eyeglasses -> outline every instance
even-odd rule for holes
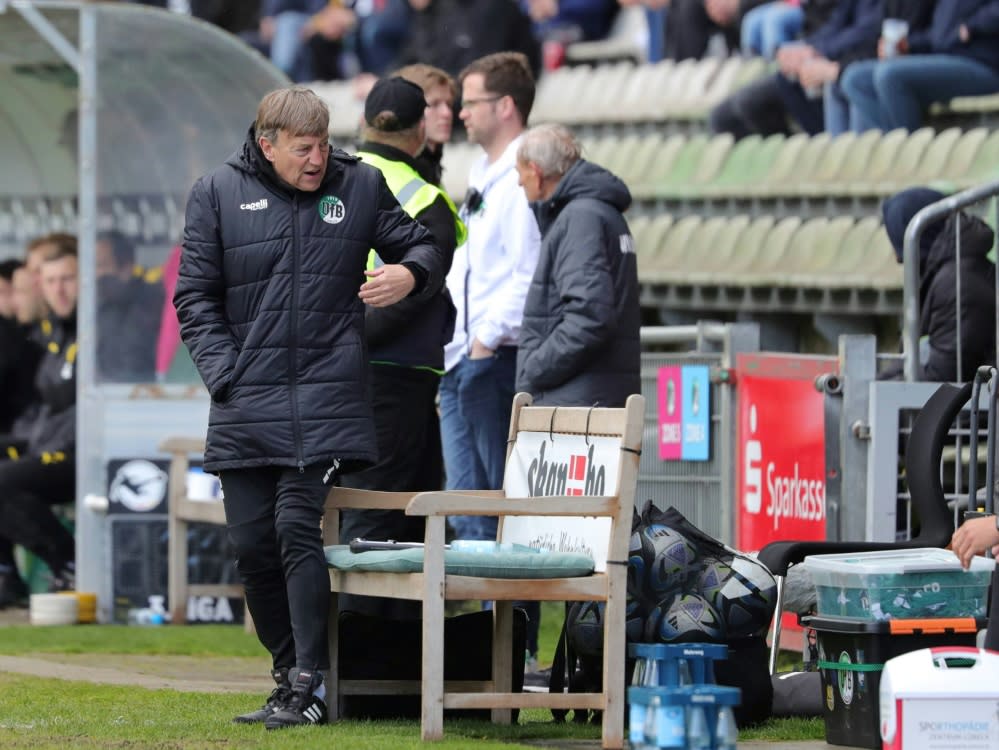
[[[462,102],[462,108],[466,109],[478,104],[485,103],[489,103],[497,101],[503,97],[503,95],[498,95],[496,96],[479,98],[475,99],[464,99]]]

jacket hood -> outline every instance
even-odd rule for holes
[[[906,229],[912,218],[923,208],[944,198],[944,194],[928,188],[916,187],[898,192],[885,200],[882,207],[884,226],[899,263],[903,262],[904,237]],[[943,226],[943,222],[935,222],[925,227],[920,239],[920,266],[925,267],[930,250]]]
[[[962,212],[950,216],[945,222],[940,224],[941,229],[928,254],[920,268],[920,276],[924,281],[931,278],[947,263],[956,261],[956,224],[960,220],[962,268],[968,262],[987,262],[986,257],[993,244],[993,230],[978,217]]]
[[[289,195],[297,191],[278,176],[271,162],[265,158],[256,140],[254,123],[250,123],[246,138],[243,144],[226,160],[226,164],[238,170],[257,177],[266,181],[273,187]],[[340,171],[341,167],[335,163],[334,154],[342,153],[330,146],[330,158],[328,159],[326,172],[323,179],[322,185],[326,184]]]
[[[535,202],[534,207],[542,232],[569,202],[585,198],[597,200],[605,203],[622,213],[630,207],[632,200],[631,193],[623,181],[607,170],[584,159],[579,159],[563,176],[549,200]]]

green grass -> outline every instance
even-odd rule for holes
[[[230,717],[260,705],[263,694],[211,694],[93,684],[0,673],[0,748],[118,748],[164,750],[168,748],[210,748],[217,750],[278,747],[290,750],[320,746],[399,749],[421,747],[418,721],[344,721],[328,727],[267,733],[262,728],[232,725]],[[0,628],[0,654],[23,656],[30,654],[106,654],[108,658],[98,660],[102,666],[116,667],[115,655],[169,655],[203,658],[207,669],[211,669],[211,659],[249,659],[250,671],[266,672],[270,662],[255,636],[244,633],[239,626],[207,625],[184,627],[136,627],[103,625],[56,627],[13,626]],[[598,740],[600,727],[553,723],[547,710],[522,711],[520,725],[510,727],[470,720],[446,721],[443,748],[517,748],[538,740]],[[775,720],[740,733],[740,740],[820,740],[825,736],[822,719],[804,720]],[[561,604],[546,605],[542,618],[540,663],[550,663],[561,624]]]

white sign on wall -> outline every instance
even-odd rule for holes
[[[621,440],[615,437],[572,435],[542,432],[520,432],[506,467],[504,487],[507,497],[526,497],[575,495],[603,496],[616,494]],[[583,552],[594,559],[597,571],[605,571],[611,519],[604,517],[546,517],[520,516],[504,518],[501,542],[513,542],[551,551]]]

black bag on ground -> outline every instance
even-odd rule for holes
[[[406,679],[419,680],[421,675],[422,620],[395,620],[350,612],[340,612],[339,622],[341,647],[339,657],[340,679]],[[488,680],[491,676],[493,612],[484,610],[445,618],[444,637],[444,680]],[[346,718],[419,718],[420,712],[420,695],[343,695],[341,699],[341,715]],[[526,641],[526,615],[522,609],[514,608],[512,644],[513,692],[522,692]],[[489,709],[445,711],[445,717],[464,717],[489,719]]]

